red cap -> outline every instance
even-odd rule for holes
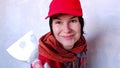
[[[52,0],[51,5],[50,3],[48,15],[45,19],[46,19],[54,15],[59,14],[69,14],[75,16],[82,16],[83,14],[80,2],[79,0]]]

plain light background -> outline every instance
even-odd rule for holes
[[[120,68],[120,22],[120,7],[119,0],[81,0],[82,7],[83,9],[83,13],[85,21],[85,29],[84,27],[85,35],[88,45],[88,68]],[[49,31],[48,19],[46,20],[44,19],[46,15],[47,17],[48,7],[51,0],[0,0],[0,68],[29,68],[30,65],[24,62],[19,61],[10,56],[7,52],[6,49],[16,41],[20,38],[26,33],[31,30],[34,32],[38,40],[43,34],[44,34]]]

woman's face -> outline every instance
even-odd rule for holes
[[[74,44],[78,41],[81,35],[81,25],[80,25],[78,17],[70,15],[64,15],[66,14],[62,15],[59,15],[53,16],[52,27],[53,32],[56,39],[62,44],[64,48],[68,50],[73,48]]]

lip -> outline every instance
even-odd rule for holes
[[[73,37],[73,35],[69,35],[67,36],[62,36],[63,38],[67,40],[71,40]]]

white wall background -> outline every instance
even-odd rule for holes
[[[120,68],[120,44],[119,39],[120,41],[120,13],[120,7],[119,0],[81,0],[82,5],[84,13],[85,25],[85,30],[84,28],[86,38],[88,43],[88,59],[89,63],[88,64],[88,68]],[[48,23],[44,23],[49,21],[44,19],[47,14],[48,10],[48,7],[49,3],[51,0],[10,0],[0,0],[0,68],[29,68],[29,64],[19,61],[15,59],[8,54],[6,50],[7,48],[21,37],[26,33],[31,30],[34,31],[35,34],[38,39],[39,39],[39,37],[48,31],[49,31],[49,28]]]

